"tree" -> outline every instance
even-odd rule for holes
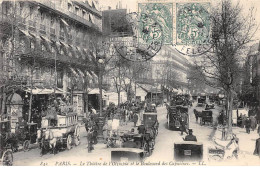
[[[23,76],[20,76],[20,70],[18,69],[21,64],[26,64],[30,65],[31,73],[30,81],[31,85],[31,90],[33,85],[32,78],[32,74],[34,70],[35,66],[35,61],[28,63],[24,63],[19,59],[21,54],[28,54],[33,51],[22,51],[26,49],[26,48],[24,43],[28,43],[28,41],[21,43],[19,35],[19,28],[18,24],[24,21],[29,15],[28,11],[22,10],[21,7],[24,2],[17,2],[5,1],[7,2],[2,2],[1,6],[3,10],[1,14],[2,18],[6,18],[0,24],[0,31],[1,47],[5,48],[1,50],[1,63],[2,61],[1,68],[2,74],[0,77],[0,100],[1,114],[5,112],[6,107],[6,103],[8,96],[14,94],[15,90],[21,89],[27,85],[24,81]],[[32,95],[30,95],[29,112],[28,122],[30,122],[31,111],[32,107]],[[20,6],[20,10],[18,10],[18,3]]]
[[[220,4],[212,8],[211,17],[211,40],[210,45],[212,46],[212,50],[209,51],[202,56],[196,59],[196,66],[203,76],[205,83],[211,86],[224,89],[226,93],[227,101],[226,109],[228,117],[228,134],[232,133],[232,120],[233,98],[235,94],[235,88],[238,84],[240,76],[241,68],[241,64],[243,60],[242,54],[246,51],[246,45],[253,40],[253,37],[257,29],[253,15],[255,10],[250,9],[250,13],[245,17],[242,12],[242,8],[239,3],[235,4],[227,0],[222,0]]]

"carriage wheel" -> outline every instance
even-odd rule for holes
[[[25,140],[23,144],[23,151],[25,152],[29,151],[30,141],[29,140]]]
[[[77,147],[80,143],[80,133],[79,135],[80,131],[80,128],[78,127],[76,127],[76,129],[74,133],[74,143]]]
[[[150,155],[149,150],[149,145],[145,142],[144,141],[143,146],[144,155],[147,157]]]
[[[72,147],[72,137],[70,133],[67,138],[67,148],[69,151]]]
[[[5,166],[12,166],[13,164],[13,155],[11,150],[8,150],[4,152],[2,156],[2,165]]]

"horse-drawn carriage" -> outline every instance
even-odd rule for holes
[[[184,106],[170,106],[169,108],[168,106],[167,120],[167,124],[169,129],[173,128],[174,129],[180,129],[182,126],[186,128],[187,130],[189,127],[189,121],[188,108]]]
[[[204,110],[201,112],[201,115],[200,119],[201,117],[200,124],[203,125],[204,124],[205,126],[205,123],[210,123],[212,125],[213,124],[213,120],[212,111],[210,110]]]
[[[11,128],[10,121],[0,121],[0,157],[1,159],[0,164],[6,166],[11,166],[13,163],[13,155],[10,143],[9,144],[8,140],[11,134]]]
[[[57,119],[53,119],[45,118],[47,117],[42,118],[42,126],[41,130],[38,130],[38,136],[41,140],[41,148],[47,150],[45,149],[49,150],[52,149],[53,153],[55,153],[55,150],[60,149],[71,149],[74,144],[76,146],[80,144],[80,128],[78,124],[78,117],[76,113],[70,113],[66,115],[57,115]]]
[[[155,139],[158,133],[158,129],[159,125],[157,118],[157,113],[144,113],[143,116],[143,124],[138,127],[139,133],[124,133],[120,136],[121,138],[122,143],[121,147],[126,148],[135,148],[142,149],[144,154],[144,156],[148,156],[152,154],[154,147],[155,143]]]

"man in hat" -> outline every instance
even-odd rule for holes
[[[255,149],[253,154],[259,156],[260,159],[260,134],[259,133],[259,138],[257,139],[256,140]]]
[[[245,122],[246,129],[246,133],[250,134],[251,120],[249,118],[248,116]]]
[[[141,125],[139,125],[137,129],[139,134],[145,134],[145,127],[142,121]]]
[[[195,137],[193,134],[193,130],[191,129],[189,129],[189,134],[185,137],[184,141],[197,141],[196,135]]]

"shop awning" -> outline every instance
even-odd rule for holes
[[[56,91],[53,90],[55,89],[53,88],[38,88],[36,87],[32,89],[31,88],[27,88],[25,91],[29,93],[31,93],[35,95],[46,94],[54,94],[54,91],[56,93],[55,94],[62,94],[67,92],[62,90],[63,89],[57,88],[56,87]]]
[[[75,69],[71,67],[68,67],[69,69],[73,74],[74,75],[77,77],[79,77],[79,75]]]
[[[41,39],[40,38],[37,34],[30,32],[29,33],[30,35],[37,39]]]
[[[41,39],[47,42],[52,43],[49,39],[44,36],[41,35],[41,37],[40,35]]]
[[[69,25],[64,19],[60,18],[60,19],[65,26],[69,26]]]
[[[89,89],[88,95],[89,94],[100,94],[99,89],[100,88],[92,88],[94,89]],[[104,98],[106,91],[102,89],[102,95]]]
[[[19,29],[19,31],[23,33],[25,35],[29,37],[31,37],[31,36],[28,31]]]

